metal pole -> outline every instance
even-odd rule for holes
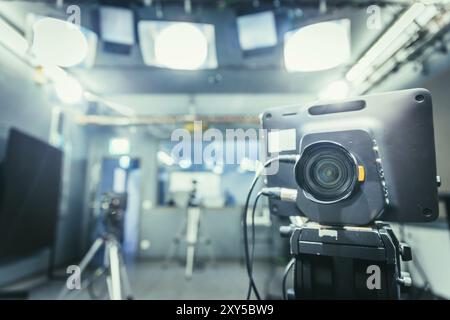
[[[109,250],[109,261],[110,267],[111,287],[110,296],[111,300],[122,300],[121,276],[120,275],[120,263],[119,252],[117,244],[114,239],[108,244]]]

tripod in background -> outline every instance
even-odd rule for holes
[[[113,194],[109,193],[104,195],[102,203],[102,208],[104,212],[104,222],[105,230],[104,234],[97,238],[78,266],[82,276],[83,274],[96,255],[102,248],[104,249],[103,264],[95,273],[93,277],[87,280],[81,285],[81,289],[88,288],[90,293],[95,299],[93,287],[100,277],[105,277],[106,287],[109,299],[116,300],[133,299],[129,279],[123,259],[120,241],[123,220],[123,216],[126,209],[126,194]],[[63,299],[68,298],[69,290],[66,284],[57,298]],[[75,295],[69,296],[73,298],[81,291],[76,289]]]
[[[170,248],[169,249],[165,264],[168,265],[170,261],[174,259],[180,245],[183,240],[186,244],[186,254],[185,277],[188,280],[192,278],[195,259],[195,252],[199,243],[205,244],[208,249],[210,259],[215,264],[215,256],[211,246],[212,242],[203,223],[201,225],[201,214],[200,201],[197,196],[197,188],[196,186],[197,182],[193,179],[193,188],[189,196],[185,217],[180,229],[174,237]]]

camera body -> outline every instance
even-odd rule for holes
[[[269,110],[261,116],[263,129],[267,130],[265,142],[268,158],[284,154],[298,154],[301,158],[294,164],[280,162],[278,172],[267,176],[267,186],[272,187],[297,188],[298,192],[296,204],[270,199],[270,213],[277,215],[303,215],[316,222],[329,225],[368,225],[376,220],[408,222],[426,222],[436,219],[438,212],[437,180],[431,96],[426,89],[412,89],[364,96],[343,101],[314,103],[303,107],[294,106]]]

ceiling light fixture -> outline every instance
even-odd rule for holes
[[[318,23],[306,26],[296,30],[285,33],[284,57],[285,65],[288,72],[306,72],[326,70],[333,68],[345,63],[349,60],[351,52],[350,43],[350,19],[337,20]]]
[[[275,46],[277,43],[277,35],[276,24],[274,14],[272,11],[267,11],[254,14],[250,14],[237,17],[238,36],[241,49],[245,51],[271,47]]]
[[[45,65],[53,64],[62,67],[71,67],[81,63],[87,57],[89,45],[86,38],[79,26],[62,20],[47,17],[40,19],[33,24],[33,37],[31,50],[36,57],[39,63]]]
[[[207,24],[180,22],[154,21],[140,21],[138,27],[141,50],[144,60],[147,65],[179,70],[188,70],[211,69],[217,68],[217,59],[215,41],[214,26]]]
[[[351,82],[358,82],[362,81],[364,77],[377,60],[381,60],[381,56],[388,57],[391,55],[404,45],[411,37],[411,33],[405,33],[409,26],[411,26],[415,20],[423,14],[428,7],[422,3],[417,2],[407,9],[400,17],[375,43],[362,57],[346,74],[346,79]],[[426,15],[429,16],[428,22],[432,17],[432,15]],[[417,31],[417,26],[413,31]]]

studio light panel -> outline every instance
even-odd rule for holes
[[[288,72],[308,72],[325,70],[333,68],[348,62],[351,55],[350,30],[350,19],[337,20],[322,22],[305,26],[299,29],[285,33],[284,56],[285,66]]]
[[[252,14],[244,15],[237,18],[237,23],[239,42],[242,50],[246,51],[259,49],[276,46],[277,42],[277,35],[275,19],[273,12],[269,11]]]
[[[90,68],[94,66],[97,53],[98,37],[96,33],[86,28],[61,19],[29,13],[26,17],[25,30],[25,36],[31,48],[31,52],[35,55],[39,62],[45,64],[55,64],[62,67],[73,67]]]
[[[128,46],[132,46],[135,42],[135,33],[134,28],[135,24],[133,11],[125,8],[113,7],[104,6],[100,8],[100,29],[101,39],[105,42],[122,45]]]
[[[218,67],[215,39],[215,30],[213,25],[209,24],[163,21],[140,21],[138,25],[139,41],[144,62],[146,65],[172,69],[183,70],[214,69]]]

